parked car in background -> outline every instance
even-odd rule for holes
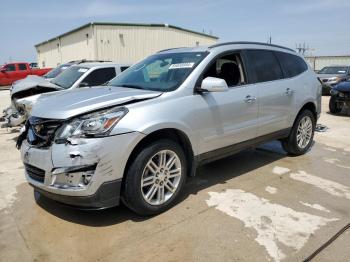
[[[70,205],[88,208],[104,208],[118,205],[121,199],[131,209],[141,215],[159,214],[174,205],[188,176],[194,175],[197,165],[225,157],[240,150],[252,147],[269,140],[279,139],[288,154],[299,155],[306,153],[312,147],[315,125],[321,109],[321,85],[315,74],[302,57],[290,49],[261,43],[233,42],[204,47],[170,49],[157,53],[134,65],[104,86],[74,90],[47,97],[36,104],[17,142],[17,147],[21,147],[21,153],[27,180],[39,194]],[[59,84],[66,87],[66,79]]]
[[[345,81],[350,80],[350,66],[342,65],[338,65],[340,66],[328,66],[321,69],[317,74],[322,83],[322,95],[330,95],[330,91],[334,86],[343,81]]]
[[[345,105],[347,105],[350,109],[350,81],[346,81],[338,84],[334,87],[332,88],[330,92],[331,96],[329,103],[329,109],[331,113],[340,113]]]
[[[35,84],[35,85],[27,83],[24,85],[18,85],[13,88],[11,92],[11,105],[13,109],[10,113],[4,116],[5,123],[1,127],[12,127],[20,125],[24,123],[30,113],[32,107],[41,96],[42,94],[51,92],[76,89],[77,88],[99,85],[103,84],[115,77],[130,66],[129,64],[118,64],[107,62],[92,62],[90,63],[83,63],[72,65],[50,81],[41,81]]]
[[[32,69],[28,63],[10,63],[3,65],[0,69],[0,86],[5,86],[10,85],[14,82],[18,80],[22,79],[28,76],[29,75],[34,75],[41,76],[45,74],[51,70],[51,68],[37,69]]]

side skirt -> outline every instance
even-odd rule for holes
[[[281,139],[288,137],[290,133],[291,129],[292,128],[288,128],[269,134],[265,135],[249,140],[245,141],[232,145],[222,148],[218,149],[208,152],[196,156],[196,163],[197,165],[201,165],[210,162],[223,158],[227,157],[249,148],[253,148],[263,143],[274,140]]]

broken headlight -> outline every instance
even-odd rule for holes
[[[120,108],[120,107],[100,111],[88,114],[75,118],[71,120],[65,124],[57,131],[56,140],[60,141],[65,140],[72,137],[101,137],[108,136],[113,127],[125,116],[128,111],[125,107]]]

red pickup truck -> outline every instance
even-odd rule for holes
[[[34,75],[41,76],[45,74],[49,71],[51,70],[51,68],[39,69],[32,69],[28,63],[25,63],[22,62],[18,63],[9,63],[2,66],[1,65],[0,72],[0,86],[3,86],[10,85],[15,81],[22,79],[28,76],[29,75]]]

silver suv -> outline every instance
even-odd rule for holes
[[[171,49],[159,52],[134,65],[112,80],[105,86],[71,91],[48,97],[35,106],[17,143],[21,150],[27,180],[39,194],[69,205],[90,208],[104,208],[118,205],[121,200],[137,214],[148,215],[160,213],[172,206],[184,185],[187,176],[193,176],[199,164],[225,157],[238,151],[278,138],[287,152],[293,155],[302,155],[312,147],[315,125],[321,109],[321,85],[313,71],[300,56],[292,50],[279,46],[247,42],[233,42],[204,47]]]

